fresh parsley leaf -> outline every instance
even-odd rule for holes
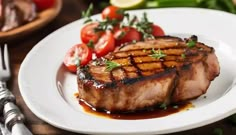
[[[84,23],[84,24],[94,21],[90,18],[89,18],[85,20]]]
[[[107,16],[107,18],[99,22],[98,28],[97,26],[94,30],[96,32],[97,32],[109,30],[113,28],[115,26],[119,24],[119,20],[115,19],[109,19]]]
[[[178,105],[174,105],[173,107],[174,109],[178,109],[180,107]]]
[[[152,34],[153,29],[152,31],[152,24],[154,23],[149,22],[148,17],[147,19],[147,15],[148,14],[144,13],[142,19],[141,17],[141,21],[136,22],[134,25],[137,30],[142,33],[143,37],[143,39],[151,38],[155,38],[154,37]]]
[[[128,20],[128,26],[133,26],[137,20],[137,16],[132,16],[134,17],[130,20]]]
[[[202,49],[204,48],[199,48],[200,51],[204,50]]]
[[[187,56],[183,53],[182,52],[181,56],[184,60],[186,57]]]
[[[143,33],[143,38],[146,39],[154,39],[155,37],[151,34],[147,33]]]
[[[145,22],[149,22],[148,18],[147,17],[147,13],[145,12],[144,11],[142,21]]]
[[[90,17],[92,13],[93,9],[93,7],[94,7],[92,3],[91,3],[86,11],[82,11],[82,16],[83,18],[88,17]]]
[[[124,11],[125,13],[124,9],[118,9],[116,12],[117,14],[124,15],[125,14]]]
[[[166,57],[167,55],[163,53],[159,48],[157,52],[153,47],[151,51],[152,54],[148,56],[154,57],[152,58],[160,59]]]
[[[164,110],[168,109],[167,108],[167,105],[164,103],[162,103],[159,107]]]
[[[76,57],[74,61],[75,64],[78,68],[80,65],[80,61],[79,57]]]
[[[94,42],[91,40],[89,40],[89,42],[87,44],[88,47],[93,49],[94,47]]]
[[[132,42],[133,44],[137,43],[137,40],[132,40]]]
[[[129,21],[130,19],[130,15],[128,13],[124,13],[124,18],[128,19],[126,20]]]
[[[126,32],[122,31],[121,32],[117,38],[118,40],[123,38],[126,34]]]
[[[191,48],[195,46],[196,44],[196,42],[192,40],[189,40],[186,45],[187,45],[187,47]]]
[[[120,64],[112,61],[106,60],[105,63],[107,72],[108,71],[114,70],[112,69],[122,66]]]
[[[87,18],[84,22],[84,24],[92,21],[92,19],[90,18],[92,14],[93,10],[93,4],[91,3],[86,11],[82,11],[82,16],[83,18]]]

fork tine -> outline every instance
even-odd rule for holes
[[[3,65],[2,56],[2,50],[0,45],[0,69],[3,69]]]
[[[7,71],[10,71],[10,65],[9,62],[10,64],[9,59],[8,47],[6,43],[4,46],[4,58],[5,66]]]

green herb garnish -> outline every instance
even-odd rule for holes
[[[137,40],[132,40],[132,42],[133,44],[137,43]]]
[[[92,21],[92,19],[90,18],[92,14],[93,10],[93,4],[91,3],[86,11],[82,11],[82,16],[83,18],[87,18],[84,22],[84,24]]]
[[[167,108],[167,105],[164,103],[162,103],[159,107],[164,110],[168,109]]]
[[[173,107],[174,109],[178,109],[180,107],[178,105],[174,105]]]
[[[126,32],[122,31],[121,32],[118,36],[117,38],[118,40],[123,38],[126,34]]]
[[[117,14],[124,15],[125,14],[124,11],[125,13],[124,9],[118,9],[116,12]]]
[[[94,42],[92,40],[88,40],[90,41],[86,44],[88,47],[93,49],[94,47]]]
[[[114,70],[112,69],[122,66],[120,64],[115,62],[106,60],[105,63],[107,72],[108,71]]]
[[[187,56],[183,53],[182,52],[181,56],[184,60],[186,57]]]
[[[97,26],[94,30],[96,32],[97,32],[109,30],[112,30],[113,27],[119,24],[119,20],[115,19],[109,19],[107,16],[107,18],[99,22],[98,28]]]
[[[74,60],[75,65],[78,67],[80,66],[80,61],[79,57],[76,57]]]
[[[199,48],[200,51],[204,50],[202,49],[204,48]]]
[[[191,48],[195,46],[196,44],[196,42],[192,40],[189,40],[186,45],[187,45],[187,47]]]
[[[158,51],[155,51],[155,49],[153,47],[151,51],[152,53],[152,54],[148,56],[154,57],[152,58],[160,59],[166,56],[166,54],[164,54],[159,48]]]
[[[134,25],[138,31],[142,33],[143,37],[143,39],[145,39],[149,38],[153,39],[154,37],[152,34],[152,24],[154,23],[149,22],[148,17],[147,19],[147,15],[148,14],[144,13],[142,19],[141,17],[141,21],[139,21],[136,23]]]
[[[147,13],[145,12],[144,11],[142,21],[147,22],[148,22]]]
[[[128,26],[131,26],[132,27],[135,23],[137,20],[137,16],[132,16],[134,17],[130,20],[128,20]]]

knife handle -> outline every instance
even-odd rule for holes
[[[7,82],[4,82],[0,81],[0,110],[2,113],[3,108],[5,104],[5,103],[10,102],[16,103],[15,102],[15,97],[12,93],[12,92],[8,90],[6,83]]]
[[[0,89],[0,110],[2,111],[5,104],[5,103],[10,102],[16,103],[15,102],[15,97],[7,88],[3,89],[4,88]]]
[[[5,123],[5,124],[8,130],[11,131],[12,135],[32,135],[32,133],[28,130],[24,124],[24,121],[25,119],[23,115],[20,111],[18,107],[13,103],[12,102],[8,102],[4,105],[3,112]]]
[[[32,135],[32,134],[26,127],[23,123],[15,123],[17,124],[13,125],[11,132],[12,132],[12,135]]]

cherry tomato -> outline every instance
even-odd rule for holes
[[[101,35],[101,32],[95,32],[94,30],[97,26],[98,28],[99,23],[97,22],[93,22],[88,24],[87,24],[84,26],[83,27],[81,30],[81,38],[82,42],[86,44],[89,43],[90,40],[94,42],[92,43],[96,43]]]
[[[141,35],[135,28],[129,27],[128,26],[123,28],[122,28],[115,31],[114,36],[116,40],[116,45],[118,46],[124,43],[131,42],[135,40],[136,41],[140,41],[141,39]]]
[[[152,27],[152,35],[156,37],[157,36],[164,36],[165,34],[163,30],[160,26],[153,24]]]
[[[115,48],[115,40],[112,33],[110,32],[106,32],[106,34],[105,32],[94,46],[94,51],[97,57],[101,57],[109,53],[109,52],[114,50]]]
[[[107,18],[112,19],[122,20],[124,16],[121,12],[120,14],[120,11],[123,11],[117,7],[113,6],[109,6],[105,8],[102,12],[102,18],[105,19]]]
[[[42,10],[43,10],[53,7],[54,3],[55,5],[55,0],[33,0],[37,7],[37,9],[41,11]]]
[[[78,64],[84,66],[82,65],[86,65],[92,58],[92,50],[90,50],[86,44],[76,44],[78,45],[74,45],[72,48],[71,47],[68,51],[65,56],[64,60],[64,64],[68,69],[70,71],[74,73],[76,73]]]

